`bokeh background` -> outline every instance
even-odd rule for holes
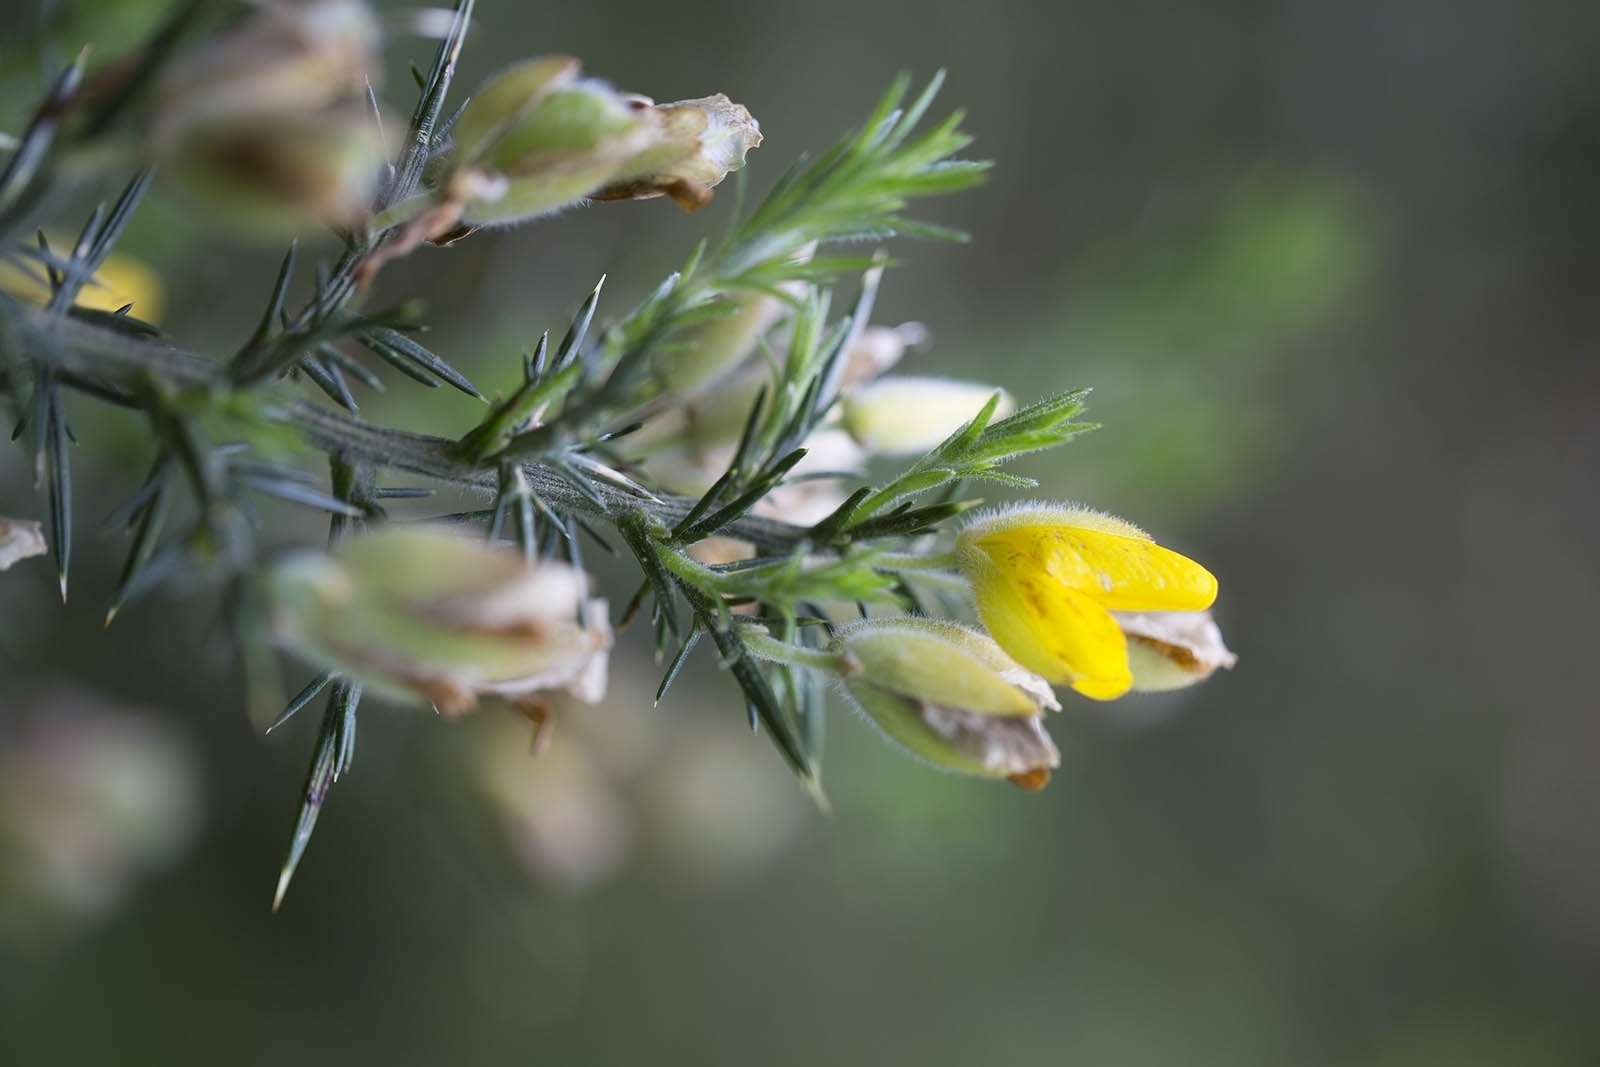
[[[205,595],[160,597],[99,628],[123,542],[83,535],[71,605],[58,605],[47,563],[29,560],[0,580],[0,1063],[1116,1064],[1120,1067],[1561,1067],[1600,1061],[1600,713],[1593,690],[1600,629],[1600,360],[1600,6],[1572,3],[1412,0],[1139,3],[913,0],[541,4],[483,0],[460,85],[523,55],[567,51],[619,84],[666,100],[724,90],[754,110],[768,138],[749,166],[750,195],[862,118],[895,71],[951,71],[944,104],[965,107],[993,181],[923,213],[972,232],[968,247],[901,245],[877,318],[924,321],[934,339],[906,368],[987,379],[1021,396],[1089,384],[1101,430],[1029,467],[1047,493],[1125,514],[1211,566],[1223,581],[1219,615],[1240,666],[1183,697],[1071,706],[1051,722],[1066,763],[1042,795],[930,773],[839,714],[824,775],[835,813],[820,817],[708,667],[655,708],[643,633],[627,635],[609,704],[568,717],[547,757],[529,764],[518,724],[494,713],[454,725],[375,707],[364,712],[354,772],[336,788],[282,913],[267,912],[316,727],[311,715],[265,739],[249,724]],[[517,352],[609,272],[605,309],[618,313],[731,215],[733,188],[691,218],[662,201],[604,206],[417,256],[385,273],[379,300],[428,299],[437,346],[490,386],[510,380]],[[195,347],[235,345],[266,297],[277,253],[220,240],[176,202],[154,199],[124,246],[162,274],[170,334]],[[9,129],[58,60],[86,42],[113,53],[153,14],[147,2],[0,3],[0,109]],[[81,421],[79,525],[93,532],[142,464],[137,424]],[[459,432],[473,410],[439,394],[395,388],[369,414]],[[0,514],[40,516],[20,449],[0,456]],[[386,97],[407,107],[405,61],[427,62],[428,44],[398,38]],[[286,519],[285,538],[317,539],[319,523]]]

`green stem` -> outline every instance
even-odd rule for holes
[[[957,571],[958,567],[957,557],[954,551],[923,554],[901,553],[882,553],[874,557],[874,565],[876,569],[894,572]]]
[[[696,561],[677,549],[662,546],[659,553],[662,563],[674,576],[693,585],[704,592],[714,596],[720,596],[722,591],[720,577],[717,572]]]
[[[793,645],[774,638],[762,628],[754,625],[741,627],[740,638],[747,652],[761,659],[814,669],[837,675],[843,668],[843,662],[840,657],[830,651]]]
[[[225,363],[174,346],[152,342],[22,304],[0,295],[0,336],[14,353],[26,352],[38,366],[57,371],[62,385],[86,383],[141,393],[152,382],[174,391],[197,390],[214,394],[220,401],[231,389]],[[452,439],[384,427],[295,396],[287,385],[267,384],[254,386],[248,394],[261,398],[268,418],[290,429],[311,450],[386,469],[421,475],[487,499],[497,492],[498,460],[470,461],[458,456],[458,443]],[[628,511],[644,510],[669,529],[696,505],[693,499],[669,495],[648,499],[604,482],[594,482],[592,500],[551,465],[534,460],[522,465],[536,496],[555,507],[610,522]],[[722,533],[754,543],[760,551],[779,555],[791,551],[807,537],[805,527],[746,515],[729,524]],[[18,361],[0,372],[22,375],[28,371]],[[689,580],[705,585],[698,574]]]

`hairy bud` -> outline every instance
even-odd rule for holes
[[[601,81],[579,78],[579,61],[566,57],[549,57],[521,63],[493,77],[473,95],[456,126],[456,164],[445,184],[447,199],[461,206],[460,222],[474,226],[517,223],[558,209],[590,196],[618,174],[631,158],[661,142],[661,129],[646,101],[614,90]]]
[[[282,560],[265,578],[269,626],[277,641],[318,666],[340,671],[393,698],[410,702],[427,701],[449,715],[471,710],[479,694],[521,695],[543,690],[564,690],[589,703],[603,698],[607,652],[612,641],[603,601],[586,600],[586,576],[566,563],[545,560],[529,566],[518,551],[427,529],[391,528],[345,540],[329,552],[302,552]]]
[[[747,152],[763,142],[759,126],[747,108],[730,100],[725,94],[652,106],[661,134],[659,143],[635,156],[607,186],[593,195],[598,200],[643,199],[667,195],[687,210],[695,210],[712,200],[712,189],[730,173],[743,166]]]
[[[845,690],[870,721],[909,752],[944,770],[986,777],[1005,777],[1028,789],[1040,789],[1059,762],[1059,754],[1042,725],[1041,710],[1059,708],[1047,682],[1016,664],[987,636],[953,623],[910,616],[861,620],[838,629],[832,646],[844,664],[841,674]]]

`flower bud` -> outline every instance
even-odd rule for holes
[[[140,879],[176,861],[193,841],[203,820],[204,809],[198,757],[186,740],[165,718],[68,689],[26,694],[7,692],[5,729],[0,736],[0,940],[64,933],[72,924],[106,915],[125,899]]]
[[[1217,580],[1200,565],[1155,543],[1147,534],[1125,521],[1077,507],[1041,505],[982,515],[963,528],[955,543],[958,565],[972,587],[980,617],[995,640],[1020,663],[1055,683],[1068,685],[1091,699],[1108,700],[1123,695],[1133,684],[1127,640],[1110,612],[1199,611],[1211,606],[1217,591]]]
[[[517,551],[425,528],[394,527],[347,539],[328,552],[302,552],[284,559],[269,571],[265,581],[269,625],[277,641],[317,665],[345,674],[396,700],[426,700],[448,715],[471,710],[479,693],[518,695],[559,688],[588,703],[602,699],[611,636],[603,601],[585,600],[586,577],[568,564],[548,560],[529,566]]]
[[[894,327],[868,325],[855,340],[847,351],[844,372],[841,384],[846,389],[874,380],[897,364],[908,347],[916,347],[925,344],[928,338],[928,330],[919,322],[906,322]]]
[[[208,127],[266,116],[306,115],[343,100],[358,98],[382,79],[378,53],[380,38],[376,16],[362,0],[314,0],[305,4],[273,0],[258,6],[230,30],[209,39],[168,66],[155,85],[150,127],[151,144],[158,158],[173,153],[194,127]]]
[[[163,172],[191,199],[203,204],[241,230],[267,235],[287,234],[317,223],[348,229],[360,224],[369,211],[384,164],[383,138],[373,119],[356,108],[328,112],[270,116],[190,126],[165,163]]]
[[[933,765],[949,771],[992,778],[1005,777],[1029,789],[1041,788],[1060,756],[1041,723],[1041,710],[1059,708],[1046,681],[1017,665],[987,636],[950,622],[914,617],[863,619],[838,629],[832,647],[844,664],[841,675],[845,690],[863,713],[893,741]]]
[[[931,450],[972,419],[997,392],[1001,395],[993,416],[1001,419],[1015,410],[1015,402],[1005,391],[979,383],[928,377],[897,376],[879,379],[846,392],[841,399],[842,423],[859,444],[875,453],[887,455],[921,455]]]
[[[523,62],[493,77],[472,96],[455,127],[455,167],[444,183],[446,197],[461,207],[460,222],[470,226],[512,224],[570,205],[596,192],[623,169],[629,160],[658,144],[662,136],[659,119],[641,98],[623,94],[598,81],[578,78],[579,62],[568,57],[550,57]]]
[[[656,357],[656,368],[662,383],[668,390],[686,399],[697,399],[747,363],[754,354],[761,339],[791,312],[790,304],[775,294],[758,290],[739,290],[722,294],[714,299],[728,312],[700,322],[682,331]],[[797,297],[803,291],[802,286],[792,285],[784,288]]]
[[[638,430],[628,436],[626,443],[635,455],[646,456],[674,448],[692,451],[712,451],[736,444],[759,397],[773,388],[772,369],[763,361],[747,361],[737,370],[721,379],[715,391],[671,406],[654,415]]]
[[[1185,612],[1113,613],[1128,642],[1129,664],[1133,679],[1132,688],[1137,691],[1164,691],[1188,687],[1206,679],[1218,668],[1232,668],[1238,658],[1226,648],[1219,628],[1208,611]]]
[[[848,495],[839,479],[828,475],[857,475],[870,457],[848,434],[836,429],[823,429],[813,433],[803,442],[807,453],[789,472],[784,481],[757,504],[754,513],[775,518],[799,526],[808,526],[821,521],[843,504]]]
[[[712,189],[731,172],[743,166],[747,152],[762,143],[759,125],[747,109],[720,93],[713,96],[652,106],[662,132],[661,142],[635,156],[607,186],[593,195],[598,200],[643,199],[667,195],[687,210],[695,210],[712,200]]]

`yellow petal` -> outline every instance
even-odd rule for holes
[[[133,305],[131,313],[144,321],[153,323],[159,321],[164,310],[165,299],[164,288],[156,272],[140,261],[129,256],[114,252],[106,257],[90,284],[81,291],[77,301],[78,306],[110,312],[114,312],[127,305]]]
[[[1042,572],[1057,583],[1090,597],[1106,609],[1120,611],[1199,611],[1211,606],[1217,594],[1217,581],[1211,573],[1190,559],[1154,543],[1145,536],[1132,536],[1116,529],[1052,524],[1006,527],[978,539],[975,545],[1007,573]]]
[[[1058,684],[1066,684],[1091,699],[1110,700],[1124,694],[1132,684],[1125,637],[1108,611],[1089,596],[1062,583],[1036,565],[1009,567],[1002,564],[981,549],[965,553],[963,564],[971,580],[979,613],[994,640],[1023,666]]]

